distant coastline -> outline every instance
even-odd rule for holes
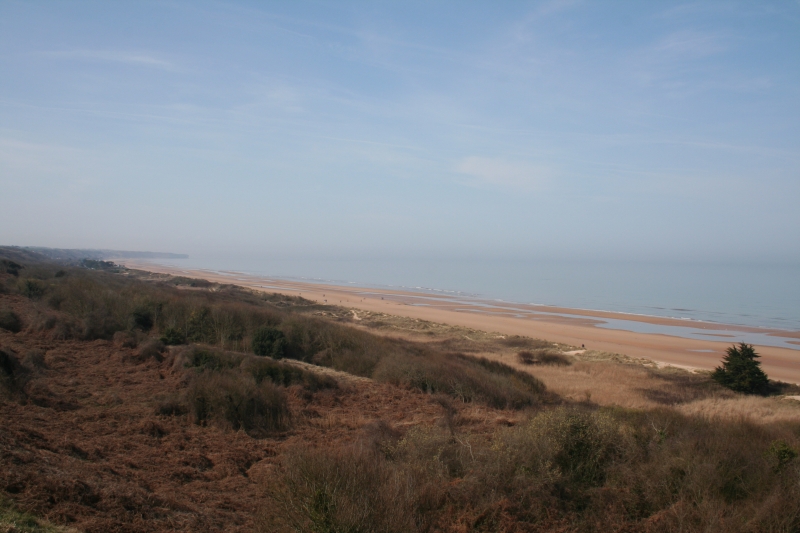
[[[409,258],[380,259],[348,258],[271,258],[263,255],[243,256],[214,255],[194,255],[189,259],[152,259],[153,262],[181,269],[239,272],[249,275],[345,286],[371,287],[382,290],[398,289],[429,294],[444,294],[467,298],[579,310],[610,312],[630,316],[649,316],[695,322],[704,322],[791,331],[800,331],[800,264],[673,263],[603,262],[554,259],[548,260],[469,260]]]
[[[34,252],[45,256],[52,260],[61,261],[79,261],[84,259],[99,260],[134,259],[187,259],[190,255],[182,254],[161,252],[139,251],[126,251],[102,249],[66,249],[42,247],[29,247],[9,246],[8,248]]]
[[[359,286],[350,282],[346,285],[254,275],[233,271],[221,271],[175,267],[145,260],[128,259],[119,262],[128,267],[160,273],[205,279],[221,283],[231,283],[263,291],[298,295],[323,303],[475,328],[479,330],[541,338],[568,345],[644,358],[667,365],[711,370],[718,364],[726,348],[736,342],[748,342],[756,345],[763,358],[764,367],[777,379],[800,384],[800,331],[741,326],[603,311],[514,303],[443,293],[421,292],[406,288],[382,288]]]

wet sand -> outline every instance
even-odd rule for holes
[[[651,360],[661,364],[710,370],[718,366],[725,351],[735,340],[735,334],[743,332],[766,335],[799,347],[800,332],[775,330],[609,312],[520,304],[487,300],[467,300],[451,296],[394,290],[332,285],[255,276],[231,272],[183,269],[137,260],[120,260],[126,267],[155,272],[204,279],[220,283],[229,283],[264,291],[296,295],[318,302],[462,326],[504,334],[529,336],[578,347],[584,344],[587,349],[612,352]],[[755,344],[764,370],[772,379],[800,384],[800,350]],[[661,326],[690,327],[707,331],[702,339],[688,338],[666,334],[644,333],[599,327],[606,319]]]

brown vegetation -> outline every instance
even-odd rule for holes
[[[570,358],[559,352],[549,349],[539,349],[541,350],[529,351],[525,350],[518,353],[517,355],[519,362],[525,365],[544,365],[567,366],[573,363]]]
[[[303,299],[259,294],[229,286],[194,284],[144,273],[78,269],[8,255],[17,274],[0,273],[0,308],[18,317],[20,330],[0,329],[0,524],[37,516],[84,531],[306,531],[310,532],[435,531],[797,531],[800,527],[800,407],[787,399],[745,397],[718,386],[707,376],[593,352],[566,356],[572,348],[535,340],[364,313],[357,324],[344,309],[318,306]],[[249,353],[257,331],[269,331],[268,340],[283,338],[285,359],[279,361]],[[171,330],[182,344],[162,342]]]

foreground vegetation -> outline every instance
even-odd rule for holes
[[[796,531],[800,523],[800,488],[795,449],[786,441],[797,443],[797,428],[767,428],[745,423],[710,423],[665,411],[649,413],[579,407],[559,407],[538,412],[522,424],[487,435],[471,435],[466,429],[416,428],[401,436],[385,430],[358,445],[332,449],[305,449],[292,452],[283,465],[282,476],[272,485],[272,505],[264,516],[269,531],[617,531]]]
[[[75,268],[5,251],[0,278],[0,327],[6,337],[90,344],[99,338],[115,343],[130,365],[151,365],[161,377],[170,371],[179,385],[154,398],[151,410],[170,423],[276,443],[280,450],[269,475],[258,481],[257,526],[266,531],[341,532],[478,531],[800,531],[800,419],[767,422],[738,417],[697,416],[680,408],[695,399],[735,400],[737,394],[721,388],[708,376],[660,373],[610,362],[580,362],[549,343],[522,338],[496,338],[471,351],[460,337],[386,336],[385,323],[356,327],[342,312],[298,298],[261,294],[232,286],[132,272],[98,260]],[[331,406],[346,411],[346,401],[363,383],[347,375],[372,379],[385,387],[426,399],[437,418],[395,423],[388,419],[362,420],[352,412],[352,428],[330,441],[313,432],[327,426],[322,413]],[[632,408],[597,404],[588,392],[581,398],[557,394],[545,386],[553,377],[598,368],[621,368],[645,382],[653,375],[670,386],[651,396],[659,407]],[[45,352],[0,346],[0,389],[4,403],[46,405],[34,386],[49,375]],[[147,423],[142,430],[159,442],[166,424]],[[507,364],[489,356],[494,345],[513,354]]]

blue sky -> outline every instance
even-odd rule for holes
[[[274,2],[0,2],[0,244],[155,250],[192,253],[260,253],[292,257],[560,257],[650,259],[799,261],[800,253],[800,2]]]

